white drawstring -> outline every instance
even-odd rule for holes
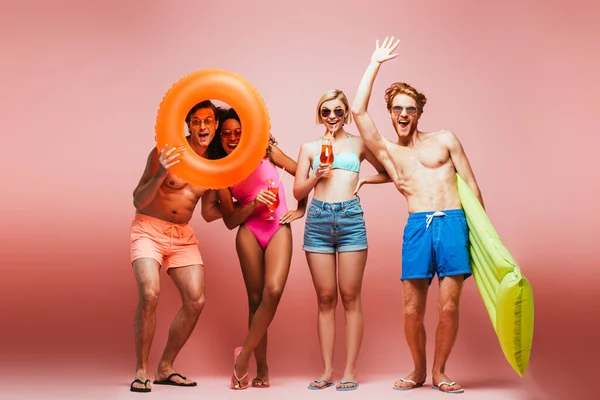
[[[428,229],[434,217],[445,216],[446,216],[446,214],[440,211],[437,211],[432,214],[427,214],[426,217],[426,230]]]

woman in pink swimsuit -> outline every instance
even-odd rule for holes
[[[296,162],[285,154],[276,146],[276,142],[271,138],[270,144],[260,165],[243,181],[229,188],[218,190],[218,201],[215,191],[206,194],[213,197],[203,203],[203,214],[207,220],[217,219],[220,213],[228,229],[239,227],[236,239],[236,247],[248,295],[249,309],[249,331],[243,346],[236,348],[234,354],[235,363],[233,375],[231,379],[231,388],[237,390],[248,388],[248,371],[251,355],[254,354],[257,365],[257,376],[252,382],[252,387],[270,387],[266,357],[267,337],[267,329],[273,319],[287,279],[291,263],[292,247],[292,233],[289,223],[304,216],[306,205],[306,199],[299,200],[297,210],[288,211],[283,183],[279,187],[279,204],[274,211],[274,219],[268,219],[270,213],[267,205],[276,200],[276,196],[267,190],[267,179],[279,183],[279,174],[276,167],[283,168],[293,176],[296,171]],[[234,151],[240,140],[242,129],[238,114],[232,109],[225,110],[219,118],[220,126],[217,132],[221,139],[220,146],[214,146],[210,152],[209,158],[221,158]],[[217,206],[221,211],[216,213]],[[235,206],[233,198],[237,200]]]

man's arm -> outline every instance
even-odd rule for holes
[[[157,194],[158,190],[166,177],[168,169],[181,161],[177,159],[180,155],[180,153],[171,154],[177,149],[174,147],[165,153],[167,146],[166,144],[159,153],[154,147],[147,158],[146,167],[138,184],[133,193],[134,200],[133,201],[134,206],[137,210],[142,209],[149,205]]]
[[[387,36],[381,47],[377,39],[376,48],[371,58],[371,61],[364,74],[358,87],[352,106],[352,114],[360,134],[364,141],[366,146],[389,173],[395,169],[387,149],[386,140],[379,133],[372,118],[367,112],[369,100],[372,92],[372,88],[379,69],[382,62],[395,58],[398,54],[391,54],[397,46],[400,41],[393,42],[393,37],[388,41]]]
[[[483,208],[485,209],[484,201],[467,156],[461,143],[455,134],[449,131],[441,132],[443,140],[445,141],[449,149],[449,152],[456,171],[467,184],[479,200]]]
[[[215,220],[223,218],[217,190],[208,190],[203,196],[201,200],[201,212],[203,217],[205,221],[210,223]],[[233,201],[233,206],[234,210],[240,209],[242,207],[238,201]]]
[[[201,199],[201,214],[206,222],[211,222],[218,219],[222,218],[222,214],[219,206],[218,195],[217,191],[213,190],[207,190]]]
[[[220,205],[220,209],[222,213],[223,220],[227,228],[231,230],[242,224],[252,213],[258,205],[258,203],[255,199],[244,206],[237,209],[234,206],[233,198],[229,189],[230,188],[218,189],[218,198]]]

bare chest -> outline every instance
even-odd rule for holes
[[[194,197],[199,198],[204,194],[205,190],[191,185],[182,180],[176,176],[169,172],[167,176],[163,182],[162,187],[163,191],[167,192],[174,193],[186,194]]]
[[[442,146],[428,145],[411,148],[397,148],[393,154],[394,162],[397,172],[397,183],[403,186],[437,172],[438,170],[443,169],[451,163],[450,155],[448,150]]]

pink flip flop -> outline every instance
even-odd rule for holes
[[[233,374],[231,380],[231,389],[236,390],[243,390],[248,388],[250,382],[246,382],[246,385],[242,384],[242,382],[248,375],[248,371],[242,378],[238,378],[235,371],[235,367],[237,360],[238,357],[242,349],[241,345],[240,347],[237,347],[234,351],[234,365]]]

